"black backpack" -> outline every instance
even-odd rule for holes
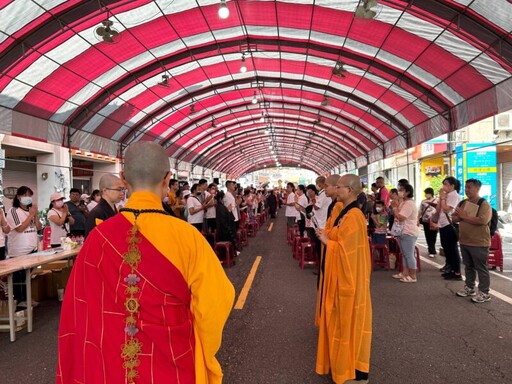
[[[493,237],[496,232],[498,228],[498,214],[496,210],[491,206],[492,214],[491,221],[490,219],[489,226],[491,239]],[[478,202],[477,201],[478,209],[476,215],[477,217],[479,212],[481,205],[485,199],[484,198],[480,198]],[[465,201],[467,200],[464,200],[460,202],[459,206],[462,206]]]

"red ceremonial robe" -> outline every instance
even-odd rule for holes
[[[97,384],[106,383],[127,383],[126,370],[123,366],[124,360],[121,356],[121,347],[129,337],[125,332],[127,313],[125,306],[127,284],[124,279],[130,272],[130,268],[121,258],[128,248],[127,240],[132,225],[123,215],[119,214],[104,223],[90,234],[78,256],[69,279],[62,308],[59,333],[59,351],[57,373],[57,384],[83,383]],[[135,336],[143,346],[138,358],[141,364],[137,367],[138,377],[136,383],[175,383],[186,384],[195,382],[194,347],[195,341],[190,308],[191,294],[183,276],[175,266],[138,232],[141,241],[138,245],[142,258],[135,272],[140,279],[137,285],[140,289],[138,296],[140,305],[136,325],[139,331]]]

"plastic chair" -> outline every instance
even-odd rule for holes
[[[43,237],[42,242],[43,250],[52,248],[51,247],[51,227],[49,226],[45,226],[43,230]]]
[[[236,257],[235,251],[232,243],[228,241],[221,241],[219,242],[215,242],[214,249],[215,253],[216,253],[219,260],[223,261],[228,268],[235,264],[234,258]]]
[[[299,268],[304,269],[304,264],[312,264],[317,265],[318,263],[318,259],[317,261],[315,250],[316,252],[315,245],[313,242],[309,241],[301,244],[300,253]]]
[[[248,221],[247,224],[247,231],[249,236],[255,237],[256,235],[256,233],[259,228],[258,222],[256,221]]]
[[[487,262],[488,267],[490,267],[494,269],[499,268],[502,273],[503,271],[503,259],[502,240],[500,235],[497,231],[491,239],[491,245],[489,250],[489,254]]]
[[[371,257],[372,263],[372,267],[383,267],[389,270],[390,269],[389,252],[387,244],[377,244],[371,243],[370,246]]]
[[[300,256],[302,251],[302,247],[304,243],[311,243],[310,239],[306,237],[295,236],[294,240],[294,244],[292,250],[292,257],[295,259],[300,260]]]

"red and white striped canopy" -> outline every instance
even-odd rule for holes
[[[219,18],[219,0],[144,0],[130,1],[0,0],[0,121],[0,131],[76,146],[69,134],[76,132],[76,137],[105,138],[127,145],[139,140],[151,140],[162,144],[173,158],[235,176],[270,165],[301,166],[323,174],[340,166],[357,167],[487,117],[512,108],[512,1],[502,0],[260,0],[233,0],[226,3],[230,15],[225,19]],[[248,71],[240,72],[243,59]]]

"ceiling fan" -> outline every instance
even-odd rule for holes
[[[344,67],[344,63],[337,61],[333,69],[332,70],[332,74],[336,76],[338,76],[342,78],[346,77],[347,70]]]
[[[355,11],[355,17],[357,17],[365,19],[374,19],[380,12],[379,4],[377,0],[362,0],[362,4],[357,7]]]
[[[163,74],[162,77],[162,81],[157,84],[164,87],[169,87],[169,75],[165,74]]]
[[[100,26],[95,29],[95,33],[98,39],[98,40],[103,41],[109,43],[114,43],[118,41],[115,38],[119,37],[119,33],[115,28],[111,27],[113,26],[113,21],[111,21],[107,19],[107,20],[102,21],[102,26]]]

